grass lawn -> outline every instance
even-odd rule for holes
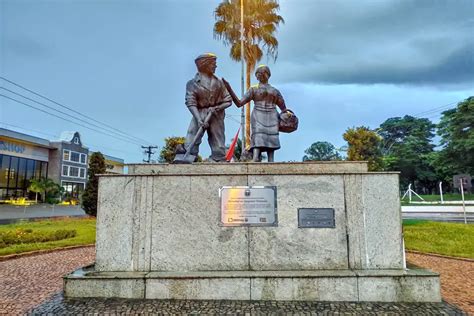
[[[42,220],[16,223],[5,225],[0,225],[0,232],[12,231],[16,231],[19,229],[30,229],[35,232],[53,232],[59,230],[76,230],[77,233],[75,237],[54,241],[34,243],[29,243],[10,245],[0,249],[0,256],[38,250],[51,249],[71,246],[91,244],[95,243],[96,231],[96,221],[94,218],[78,219],[74,219],[49,220]]]
[[[469,224],[436,222],[417,220],[404,220],[403,225],[405,240],[405,246],[407,250],[414,250],[427,253],[433,253],[451,256],[470,258],[474,259],[474,225]]]

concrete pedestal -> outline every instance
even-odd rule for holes
[[[337,162],[333,163],[255,163],[168,165],[133,165],[129,167],[130,175],[105,175],[100,178],[97,225],[96,264],[91,271],[79,271],[65,277],[65,294],[71,297],[113,297],[183,299],[378,301],[440,301],[439,276],[429,272],[404,269],[401,222],[397,173],[368,173],[366,163]],[[219,188],[223,186],[251,186],[268,185],[277,187],[278,227],[219,227],[220,211]],[[334,208],[336,228],[298,228],[297,208]]]

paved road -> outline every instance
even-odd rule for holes
[[[42,218],[47,217],[70,216],[86,216],[85,212],[78,206],[53,206],[46,204],[33,205],[24,207],[25,206],[17,206],[2,204],[0,207],[0,224],[11,222],[19,219]]]
[[[402,212],[418,212],[416,213],[425,212],[433,213],[454,212],[463,212],[463,207],[458,205],[457,206],[449,205],[444,205],[442,206],[438,205],[430,206],[424,205],[422,206],[402,206]],[[466,208],[466,212],[469,212],[474,213],[474,206],[468,206],[467,204]]]
[[[435,221],[450,222],[464,222],[464,214],[462,206],[402,206],[402,215],[403,219],[418,219]],[[468,223],[474,223],[474,206],[466,206],[466,219]]]
[[[457,212],[418,212],[411,212],[407,213],[402,213],[403,219],[417,219],[434,221],[449,222],[464,222],[464,214]],[[466,217],[467,223],[474,224],[474,213],[467,213]]]

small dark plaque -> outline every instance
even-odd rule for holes
[[[335,212],[333,208],[298,208],[298,228],[335,228]]]

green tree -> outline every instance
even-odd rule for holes
[[[185,137],[181,137],[171,136],[173,137],[169,137],[165,138],[165,146],[161,149],[158,161],[161,163],[172,163],[176,155],[176,149],[178,145],[183,145],[184,147],[185,141]],[[197,160],[198,162],[202,162],[202,157],[198,154]]]
[[[341,160],[341,157],[334,146],[331,143],[323,141],[319,141],[314,143],[310,147],[305,150],[305,154],[307,154],[303,156],[303,161],[322,161]]]
[[[30,182],[28,189],[30,191],[36,193],[35,198],[36,203],[37,201],[38,193],[42,193],[42,202],[51,201],[60,197],[64,190],[60,185],[56,183],[52,180],[47,178],[42,178],[38,179],[33,179],[29,180]]]
[[[234,152],[234,156],[237,161],[240,161],[242,152],[242,142],[240,138],[239,139],[238,137],[237,142]]]
[[[278,2],[274,0],[244,0],[244,7],[243,31],[244,35],[244,59],[246,63],[246,88],[249,89],[251,82],[251,75],[255,69],[256,64],[259,62],[263,55],[263,50],[265,50],[267,55],[276,60],[278,53],[278,41],[275,35],[277,28],[280,23],[284,23],[284,19],[278,14],[279,6]],[[230,57],[236,61],[241,61],[241,36],[240,32],[241,22],[241,0],[223,0],[217,7],[214,12],[216,21],[214,27],[214,37],[224,41],[225,46],[230,46]],[[249,107],[247,107],[246,120],[246,133],[248,140],[250,133],[250,114]]]
[[[35,193],[35,201],[37,204],[38,198],[38,193],[40,193],[44,192],[44,188],[42,179],[31,179],[30,182],[28,189],[30,191]]]
[[[47,178],[42,180],[43,183],[42,183],[44,191],[44,197],[43,202],[45,201],[52,204],[56,203],[63,193],[64,192],[64,188],[50,179]]]
[[[242,143],[240,138],[238,138],[236,144],[234,151],[234,152],[233,156],[235,161],[240,161],[242,150]],[[229,149],[230,151],[230,148],[231,144],[227,144],[229,145],[226,145],[226,154]]]
[[[441,136],[441,144],[443,147],[435,161],[444,168],[444,175],[450,179],[455,173],[463,173],[474,174],[474,95],[457,104],[456,108],[443,112],[438,128],[438,135]]]
[[[354,161],[368,161],[368,167],[370,171],[383,170],[382,147],[382,138],[378,134],[367,127],[362,126],[360,127],[355,127],[347,129],[343,136],[344,140],[348,141],[348,155],[347,160]]]
[[[176,147],[179,145],[184,145],[185,141],[185,137],[168,137],[166,138],[165,139],[165,146],[161,149],[159,157],[159,162],[164,163],[172,163],[175,157],[176,153]]]
[[[407,116],[390,118],[383,122],[377,130],[378,134],[383,137],[383,149],[385,165],[386,170],[402,172],[400,178],[402,187],[406,187],[409,183],[413,183],[415,190],[424,189],[427,194],[436,187],[437,176],[434,168],[431,163],[434,146],[432,142],[434,136],[435,126],[428,118],[417,118],[412,116],[406,115]]]
[[[106,171],[106,166],[104,156],[99,152],[94,152],[90,157],[88,173],[88,179],[86,187],[82,197],[82,206],[87,214],[95,217],[97,214],[98,192],[98,174],[104,174]]]

